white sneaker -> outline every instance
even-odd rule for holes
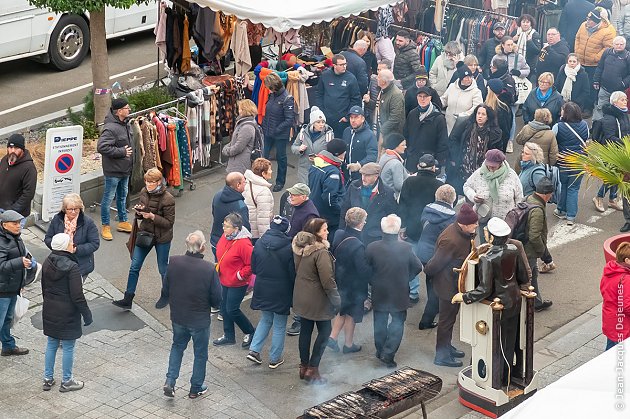
[[[217,320],[222,321],[223,321],[223,316],[220,314],[217,315]]]
[[[513,141],[511,140],[509,141],[508,142],[506,148],[506,153],[513,153]]]

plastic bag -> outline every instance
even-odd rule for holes
[[[16,325],[22,317],[24,317],[28,310],[30,304],[29,300],[25,298],[18,294],[16,301],[12,327]]]

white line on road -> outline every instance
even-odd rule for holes
[[[617,210],[610,208],[609,208],[599,215],[591,216],[586,222],[590,224],[592,224],[596,222],[600,219],[613,213],[617,211]]]
[[[75,87],[71,89],[57,93],[28,102],[6,110],[0,111],[0,116],[14,112],[18,110],[56,98],[72,93],[91,87],[94,83],[90,83]],[[149,64],[133,69],[117,74],[110,76],[110,80],[120,77],[155,66],[159,63],[155,62],[150,64]]]
[[[572,227],[564,223],[558,223],[553,227],[549,233],[549,238],[547,244],[549,250],[589,236],[602,232],[603,230],[594,227],[576,223]]]

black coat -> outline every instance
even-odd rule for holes
[[[130,176],[132,172],[133,160],[133,155],[127,156],[125,146],[133,147],[132,135],[129,125],[124,121],[120,121],[120,119],[110,111],[105,117],[103,129],[97,143],[97,150],[102,156],[102,166],[104,175],[111,177],[121,177]]]
[[[339,293],[342,301],[342,306],[349,304],[362,304],[368,295],[368,281],[372,273],[371,268],[367,261],[364,243],[360,240],[361,232],[347,226],[345,229],[337,231],[334,236],[334,240],[331,246],[331,251],[335,259],[335,276]]]
[[[26,218],[31,213],[31,203],[35,195],[37,183],[37,171],[31,156],[28,150],[24,150],[24,154],[10,167],[8,163],[8,155],[5,155],[0,161],[0,208],[6,210],[12,210],[16,211]]]
[[[488,76],[490,72],[490,68],[492,59],[496,53],[496,47],[500,44],[500,40],[498,40],[493,35],[491,39],[490,37],[482,46],[481,50],[478,55],[479,66],[483,69],[484,76]]]
[[[213,223],[211,233],[211,243],[215,248],[223,232],[222,225],[225,217],[229,214],[233,212],[240,214],[243,219],[243,226],[249,230],[251,230],[249,219],[249,211],[245,203],[244,196],[234,189],[226,185],[223,189],[218,192],[213,198],[212,207]]]
[[[362,101],[358,82],[355,76],[348,71],[338,75],[334,73],[334,69],[327,69],[322,72],[315,90],[316,98],[315,104],[317,104],[324,113],[329,124],[334,123],[347,116],[349,110],[353,105],[361,106]]]
[[[611,93],[615,91],[625,91],[630,85],[630,52],[625,49],[617,54],[612,48],[607,48],[602,55],[595,72],[593,79],[593,83],[599,83],[607,91]]]
[[[549,45],[541,50],[536,66],[536,74],[539,75],[545,72],[549,72],[555,75],[560,67],[561,67],[566,63],[569,52],[569,47],[567,43],[563,38],[560,41],[553,45]]]
[[[291,238],[286,234],[272,227],[268,230],[256,241],[251,260],[251,268],[256,277],[251,305],[252,309],[272,312],[281,315],[288,315],[292,304],[294,284],[296,275],[291,244]]]
[[[82,210],[78,217],[76,230],[73,239],[73,241],[76,246],[76,250],[74,254],[76,256],[82,277],[86,276],[94,270],[94,254],[98,249],[100,245],[100,241],[98,229],[92,219],[87,217]],[[65,214],[59,211],[50,222],[44,241],[47,247],[52,250],[51,243],[53,236],[59,233],[64,233],[65,229],[64,220]]]
[[[0,226],[0,297],[11,297],[17,295],[24,285],[26,276],[26,271],[23,264],[22,257],[26,256],[27,252],[24,244],[22,240],[19,236],[15,236]]]
[[[444,164],[448,157],[448,134],[445,116],[436,108],[420,122],[420,108],[417,107],[408,114],[403,130],[403,134],[407,141],[407,145],[405,166],[409,172],[416,172],[419,158],[425,154],[432,154],[439,164]]]
[[[572,101],[579,105],[582,111],[591,106],[590,95],[591,85],[588,74],[582,66],[577,74],[576,80],[573,84],[571,94],[571,101]],[[562,65],[555,79],[554,86],[558,92],[561,92],[566,80],[565,67],[567,65]]]
[[[615,106],[608,104],[604,104],[602,108],[603,117],[600,121],[601,130],[601,134],[596,134],[594,128],[594,138],[603,144],[610,141],[619,143],[621,141],[619,135],[621,132],[621,138],[630,134],[630,119],[628,113],[625,113]]]
[[[179,325],[195,329],[210,327],[210,307],[219,307],[221,303],[222,293],[218,275],[213,264],[203,259],[203,253],[188,253],[184,255],[170,256],[164,287],[169,300],[171,321]]]
[[[416,85],[406,90],[404,97],[405,101],[405,115],[408,116],[410,112],[418,106],[417,94],[419,89]],[[442,103],[439,95],[436,90],[431,87],[425,86],[430,89],[431,93],[431,101],[435,107],[442,111]]]
[[[498,70],[493,73],[489,74],[489,79],[496,78],[500,80],[504,83],[504,88],[501,94],[498,95],[498,97],[501,101],[510,106],[514,104],[518,97],[517,98],[515,83],[514,79],[507,70],[507,67],[505,67],[505,71],[501,72]]]
[[[534,120],[534,113],[536,109],[545,108],[550,111],[553,119],[550,125],[553,126],[559,119],[562,106],[564,103],[564,99],[556,89],[552,87],[553,91],[548,99],[543,106],[536,96],[536,92],[537,88],[534,88],[530,93],[524,103],[522,109],[522,117],[525,124]]]
[[[359,207],[365,209],[368,215],[365,225],[362,232],[362,241],[367,245],[372,242],[381,238],[382,234],[380,223],[382,218],[390,214],[394,214],[398,212],[398,206],[394,197],[394,190],[385,185],[379,178],[377,186],[378,192],[371,197],[367,206],[363,206],[361,195],[362,180],[358,180],[351,183],[348,188],[341,206],[339,228],[344,229],[346,225],[345,220],[346,211],[353,207]]]
[[[312,201],[309,199],[299,206],[293,207],[287,202],[287,215],[281,214],[289,219],[290,223],[290,229],[287,235],[291,238],[295,237],[298,232],[302,231],[307,222],[311,219],[319,217],[319,213],[316,207]],[[281,202],[282,205],[285,202]]]
[[[422,271],[422,264],[413,252],[411,244],[399,240],[396,234],[384,234],[383,239],[369,244],[366,250],[366,257],[372,269],[372,275],[370,280],[372,304],[375,311],[397,312],[406,311],[409,306],[409,282]]]
[[[290,96],[284,87],[277,93],[270,92],[266,105],[265,116],[262,122],[262,127],[265,137],[277,139],[289,139],[290,131],[294,124],[295,120],[295,98],[289,97]]]
[[[445,184],[436,178],[437,173],[426,170],[419,170],[417,175],[408,177],[403,183],[399,199],[399,211],[402,221],[402,226],[406,228],[406,234],[413,242],[417,242],[420,237],[422,229],[420,218],[423,210],[425,206],[435,201],[435,193],[438,188]]]
[[[367,93],[368,85],[368,71],[366,63],[364,59],[360,56],[352,49],[347,49],[340,54],[346,58],[347,64],[347,71],[351,73],[356,77],[359,87],[360,92],[363,96],[363,94]]]
[[[54,250],[43,263],[41,280],[43,301],[43,309],[42,314],[44,335],[61,340],[70,340],[77,339],[82,336],[81,317],[86,325],[92,323],[92,315],[83,293],[82,284],[83,284],[77,260],[71,253],[64,251],[58,251]]]

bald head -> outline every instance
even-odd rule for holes
[[[242,193],[244,191],[245,183],[245,179],[242,173],[236,172],[230,172],[226,177],[225,181],[227,186],[237,191]]]

